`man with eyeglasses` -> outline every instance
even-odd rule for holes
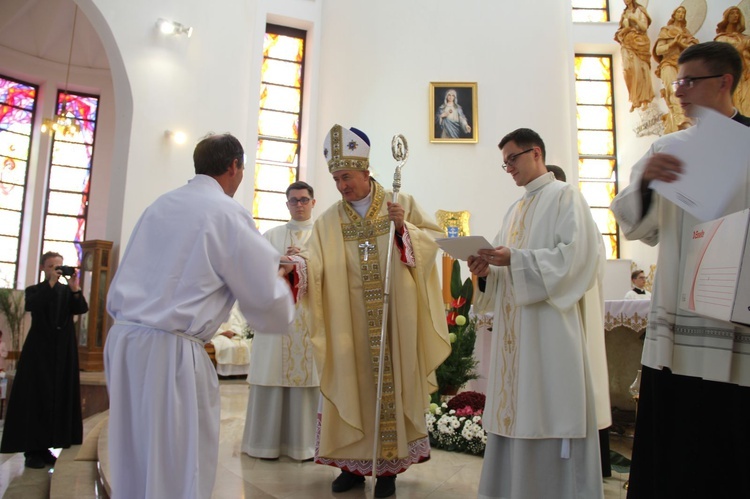
[[[313,358],[313,348],[309,332],[306,308],[298,300],[295,306],[295,319],[286,335],[254,335],[247,381],[250,387],[241,451],[251,456],[266,459],[276,459],[283,455],[301,461],[312,459],[315,451],[316,419],[319,396],[319,381]],[[280,253],[288,256],[298,254],[305,248],[312,233],[312,210],[316,203],[312,186],[302,181],[296,181],[286,188],[287,207],[292,218],[287,223],[266,231],[263,235]]]
[[[396,476],[415,464],[430,459],[430,449],[424,414],[431,394],[437,388],[433,372],[451,352],[436,265],[437,246],[433,239],[443,232],[422,210],[409,194],[400,193],[397,204],[392,202],[392,194],[370,176],[369,165],[370,140],[361,130],[334,125],[324,139],[324,154],[330,172],[342,199],[326,210],[315,222],[307,251],[291,258],[298,262],[293,273],[309,306],[311,334],[320,375],[321,407],[315,462],[340,468],[342,473],[332,482],[332,492],[339,493],[361,485],[373,470],[373,449],[375,441],[375,418],[382,321],[387,321],[388,331],[383,375],[375,497],[389,497],[396,492]],[[390,245],[393,252],[388,316],[384,317],[384,289],[387,253]],[[391,239],[391,221],[397,231]]]
[[[642,375],[628,498],[696,497],[749,497],[750,493],[747,471],[750,467],[750,431],[746,428],[750,417],[750,328],[693,314],[679,308],[681,283],[685,267],[686,247],[697,219],[650,189],[652,180],[674,182],[684,170],[678,158],[661,151],[689,140],[695,130],[687,129],[657,139],[643,158],[634,165],[629,185],[618,194],[611,207],[626,238],[660,246],[642,360]],[[743,125],[750,126],[750,119],[739,114],[733,105],[732,96],[742,75],[742,60],[734,46],[721,42],[706,42],[689,47],[680,55],[678,77],[674,83],[675,93],[689,118],[697,105],[710,108]],[[724,215],[750,208],[750,167],[748,163],[744,181],[738,185],[727,185],[734,193]],[[717,166],[722,162],[720,150],[716,159]],[[664,456],[680,456],[679,461]],[[707,164],[704,168],[717,168]]]
[[[573,185],[557,181],[545,165],[545,144],[534,130],[520,128],[505,136],[499,144],[504,160],[503,168],[526,192],[508,211],[491,250],[482,250],[468,260],[470,270],[479,277],[479,291],[473,303],[478,312],[494,311],[492,363],[483,422],[488,435],[479,489],[479,498],[595,499],[603,497],[595,387],[591,374],[593,362],[607,367],[603,344],[589,353],[587,338],[603,335],[603,299],[598,286],[604,258],[601,236],[583,196]],[[605,383],[604,409],[608,409],[608,391]]]

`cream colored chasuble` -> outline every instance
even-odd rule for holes
[[[308,248],[307,272],[312,334],[317,366],[320,371],[323,404],[317,462],[352,467],[363,473],[371,469],[378,356],[380,347],[380,325],[383,318],[383,284],[389,238],[386,191],[373,181],[372,203],[363,218],[348,203],[340,202],[325,211],[316,222]],[[407,230],[416,263],[411,267],[401,262],[399,248],[394,248],[389,315],[389,332],[384,379],[384,395],[381,416],[381,457],[386,461],[379,472],[397,473],[430,455],[424,413],[429,401],[429,393],[434,390],[434,370],[450,352],[446,324],[435,260],[437,249],[433,236],[441,230],[426,217],[410,195],[401,193],[399,203],[404,207]]]

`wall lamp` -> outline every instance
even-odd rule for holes
[[[187,140],[187,136],[185,132],[180,131],[176,131],[167,130],[165,133],[165,137],[169,140],[177,144],[184,144]]]
[[[194,29],[174,21],[170,21],[162,18],[159,18],[156,23],[157,27],[162,34],[167,35],[178,35],[183,34],[190,38]]]

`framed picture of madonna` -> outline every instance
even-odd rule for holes
[[[430,82],[429,103],[430,142],[437,143],[476,143],[478,140],[477,83],[441,82]]]

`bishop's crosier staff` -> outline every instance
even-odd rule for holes
[[[393,246],[393,242],[395,235],[395,223],[391,220],[390,224],[389,239],[390,243],[388,247],[383,295],[384,296],[379,359],[378,372],[377,395],[375,413],[375,427],[373,447],[372,476],[373,483],[372,494],[373,499],[375,492],[375,483],[377,476],[378,449],[380,430],[380,415],[382,394],[384,358],[387,340],[387,321],[390,297],[390,288]],[[408,145],[404,136],[400,134],[394,136],[392,140],[392,154],[397,163],[394,174],[392,203],[398,203],[398,196],[401,186],[401,170],[408,158]]]

